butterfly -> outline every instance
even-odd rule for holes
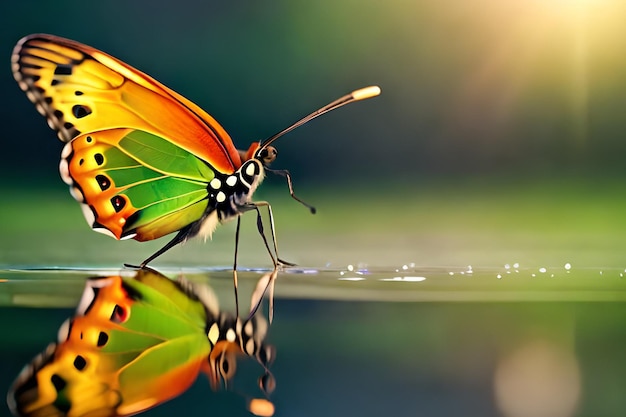
[[[208,287],[181,279],[174,281],[148,268],[138,270],[134,277],[113,276],[89,278],[74,316],[64,323],[58,332],[58,343],[51,344],[18,375],[7,396],[9,407],[14,415],[27,417],[52,416],[80,417],[85,416],[130,416],[156,406],[183,393],[196,379],[201,370],[207,375],[213,389],[227,384],[235,375],[238,355],[255,358],[263,367],[265,373],[259,380],[260,387],[267,396],[274,389],[275,381],[268,368],[275,355],[274,347],[263,343],[268,329],[265,319],[256,316],[244,321],[228,313],[219,311],[214,293]],[[259,415],[273,415],[273,406],[267,399],[255,398],[249,402],[249,410]]]
[[[300,200],[294,193],[289,171],[269,169],[269,164],[275,160],[277,152],[271,144],[279,137],[314,118],[349,103],[378,95],[381,88],[374,86],[357,90],[332,102],[265,140],[252,143],[246,151],[237,150],[228,134],[216,120],[192,102],[131,66],[95,48],[70,40],[47,34],[33,34],[23,38],[15,46],[12,57],[12,72],[19,86],[65,143],[61,156],[60,172],[75,199],[80,203],[87,222],[95,230],[118,239],[153,240],[177,231],[170,241],[139,265],[144,266],[174,246],[196,235],[210,237],[218,224],[237,218],[235,242],[234,283],[237,306],[237,254],[240,214],[256,210],[258,229],[276,269],[280,265],[293,265],[278,258],[272,210],[268,202],[251,200],[267,171],[285,177],[292,197],[314,212],[314,208]],[[272,250],[265,236],[260,207],[267,208],[271,229]]]

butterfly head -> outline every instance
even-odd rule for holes
[[[255,159],[261,162],[264,167],[268,167],[277,157],[277,151],[275,147],[271,146],[264,146],[259,142],[255,142],[250,145],[247,151],[239,151],[242,162],[245,162],[252,159]]]
[[[223,386],[227,387],[229,382],[235,377],[237,366],[237,359],[242,356],[253,357],[263,367],[264,373],[258,380],[259,386],[265,395],[271,394],[275,387],[275,380],[269,369],[275,357],[275,347],[264,344],[264,339],[267,332],[267,323],[262,319],[254,317],[243,322],[237,318],[221,313],[217,320],[211,324],[206,335],[213,346],[208,358],[208,375],[212,389],[216,390]]]

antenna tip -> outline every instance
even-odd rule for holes
[[[353,91],[351,95],[354,99],[355,100],[362,100],[377,96],[381,93],[381,91],[380,87],[376,86],[371,86],[363,88]]]
[[[274,406],[271,402],[265,399],[258,398],[254,398],[249,401],[248,408],[251,413],[257,416],[264,417],[272,417],[275,411]]]

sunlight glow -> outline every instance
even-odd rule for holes
[[[455,134],[473,133],[473,137],[482,142],[501,141],[503,129],[516,118],[530,117],[534,119],[546,117],[537,103],[553,108],[569,118],[569,126],[563,137],[570,150],[581,153],[586,149],[589,133],[589,116],[590,86],[597,87],[598,83],[607,83],[606,77],[597,78],[604,70],[611,74],[620,73],[609,69],[620,62],[622,24],[617,16],[626,12],[626,7],[615,0],[540,0],[501,2],[493,0],[477,0],[483,12],[474,14],[464,31],[481,40],[479,45],[470,44],[474,62],[468,67],[454,103],[450,108],[448,128]]]
[[[503,357],[498,363],[494,377],[494,387],[496,403],[502,414],[506,417],[573,417],[576,413],[581,393],[581,375],[577,359],[569,348],[544,340],[529,341],[518,349]]]

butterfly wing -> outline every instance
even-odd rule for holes
[[[59,344],[51,346],[20,374],[8,396],[14,414],[20,416],[122,416],[131,415],[173,398],[183,392],[193,383],[211,351],[211,345],[205,333],[207,310],[198,298],[185,292],[179,284],[153,272],[141,272],[136,279],[124,279],[120,277],[89,279],[75,317],[59,333]]]
[[[64,180],[71,186],[72,194],[81,203],[86,219],[93,229],[120,239],[133,238],[140,241],[152,240],[182,229],[202,218],[209,206],[207,185],[215,176],[215,172],[230,174],[241,165],[241,160],[229,136],[213,118],[191,102],[145,74],[100,51],[73,41],[49,35],[31,35],[21,40],[15,48],[12,58],[14,77],[62,140],[67,142],[60,168]]]
[[[20,87],[35,105],[40,113],[46,117],[51,128],[56,130],[61,140],[68,142],[80,134],[116,128],[134,128],[148,132],[166,139],[202,159],[221,172],[231,173],[241,166],[241,159],[228,134],[213,118],[193,103],[140,71],[101,51],[74,41],[46,34],[35,34],[26,37],[19,41],[13,52],[12,61],[13,74]]]
[[[66,145],[62,155],[60,170],[63,178],[70,186],[74,197],[80,202],[87,221],[94,230],[108,234],[118,239],[133,238],[140,241],[155,239],[181,229],[191,223],[200,219],[207,209],[209,203],[208,182],[215,177],[215,172],[200,159],[164,138],[141,130],[120,128],[80,135]]]

